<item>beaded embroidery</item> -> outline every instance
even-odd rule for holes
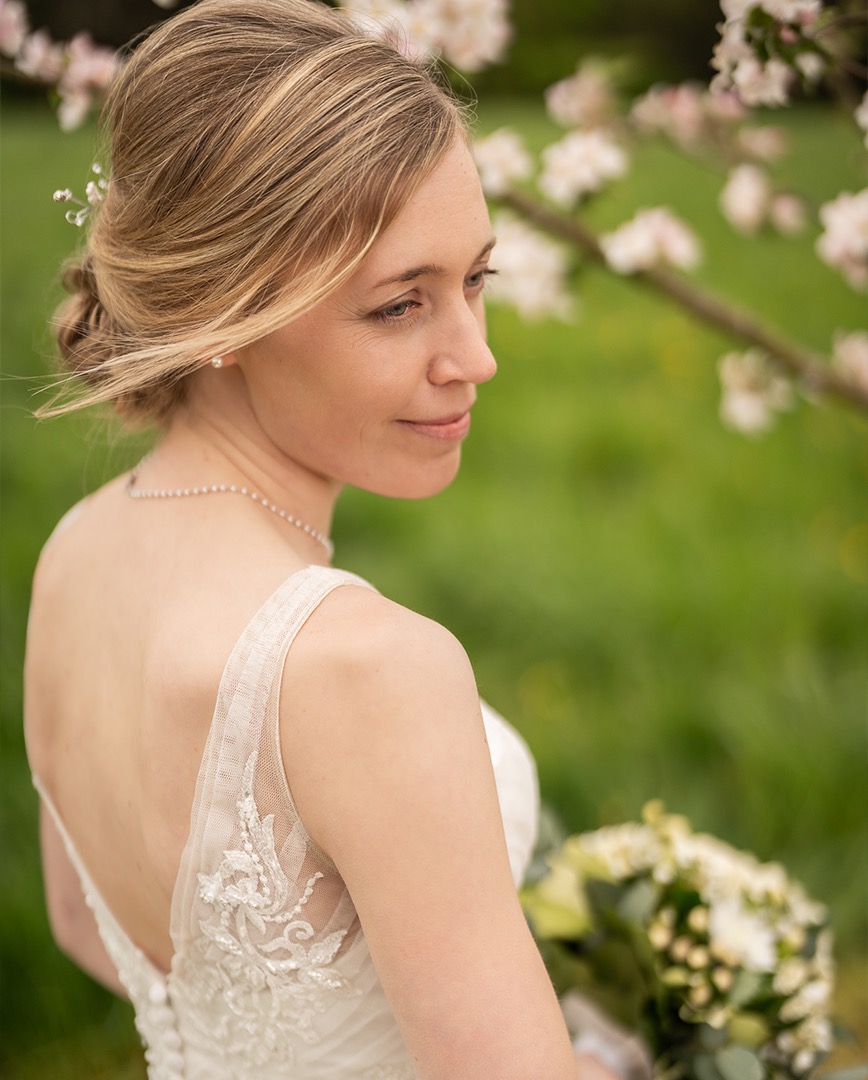
[[[203,1004],[220,995],[229,1009],[216,1035],[228,1056],[238,1055],[261,1066],[274,1061],[290,1062],[294,1036],[313,1044],[319,1037],[313,1022],[333,997],[354,995],[354,989],[332,964],[348,931],[344,928],[317,938],[315,928],[303,917],[305,908],[323,874],[319,870],[309,878],[300,900],[291,908],[286,908],[291,886],[278,861],[273,834],[274,814],[261,818],[252,792],[257,756],[254,751],[245,764],[237,807],[241,829],[241,847],[224,851],[224,858],[214,874],[198,873],[199,897],[213,912],[199,923],[201,935],[195,945],[207,963],[194,965],[200,975],[195,988],[187,987]]]

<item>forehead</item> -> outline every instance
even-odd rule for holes
[[[457,141],[434,170],[422,183],[394,220],[372,246],[355,276],[362,285],[375,282],[416,264],[435,263],[447,266],[454,261],[464,271],[491,239],[491,227],[487,209],[472,156],[463,141]]]

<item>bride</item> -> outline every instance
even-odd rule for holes
[[[590,1056],[578,1058],[515,894],[535,840],[536,792],[533,764],[518,734],[479,700],[467,656],[445,629],[391,602],[352,574],[332,568],[329,526],[343,484],[410,500],[434,494],[453,481],[479,387],[496,372],[485,338],[483,290],[494,240],[457,105],[428,71],[387,43],[361,35],[343,15],[305,0],[203,0],[153,31],[127,62],[110,95],[111,169],[104,200],[90,215],[87,249],[65,277],[72,294],[57,316],[59,349],[79,388],[75,405],[109,402],[129,421],[157,423],[162,435],[150,457],[70,510],[44,548],[34,582],[26,673],[26,734],[30,761],[43,804],[42,841],[48,909],[57,941],[87,972],[133,1001],[152,1080],[576,1080],[614,1076]]]

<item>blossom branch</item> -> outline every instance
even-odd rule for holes
[[[668,297],[700,321],[767,352],[781,370],[798,381],[811,393],[834,398],[845,404],[868,412],[868,389],[840,377],[816,354],[784,337],[779,331],[764,324],[752,315],[663,267],[654,266],[629,275],[631,279]],[[552,210],[522,192],[512,189],[493,197],[495,202],[516,212],[545,232],[574,246],[592,262],[608,268],[608,262],[596,234],[580,221]]]

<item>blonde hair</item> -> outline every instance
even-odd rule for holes
[[[72,294],[59,308],[54,321],[61,357],[79,387],[72,403],[48,405],[43,416],[98,402],[111,402],[128,420],[165,422],[184,395],[185,377],[217,354],[247,345],[314,306],[351,275],[377,236],[386,228],[464,128],[461,108],[429,68],[403,55],[392,43],[363,34],[344,14],[310,0],[200,0],[154,30],[125,63],[110,92],[103,119],[111,133],[110,179],[106,198],[93,214],[86,252],[63,276]]]

